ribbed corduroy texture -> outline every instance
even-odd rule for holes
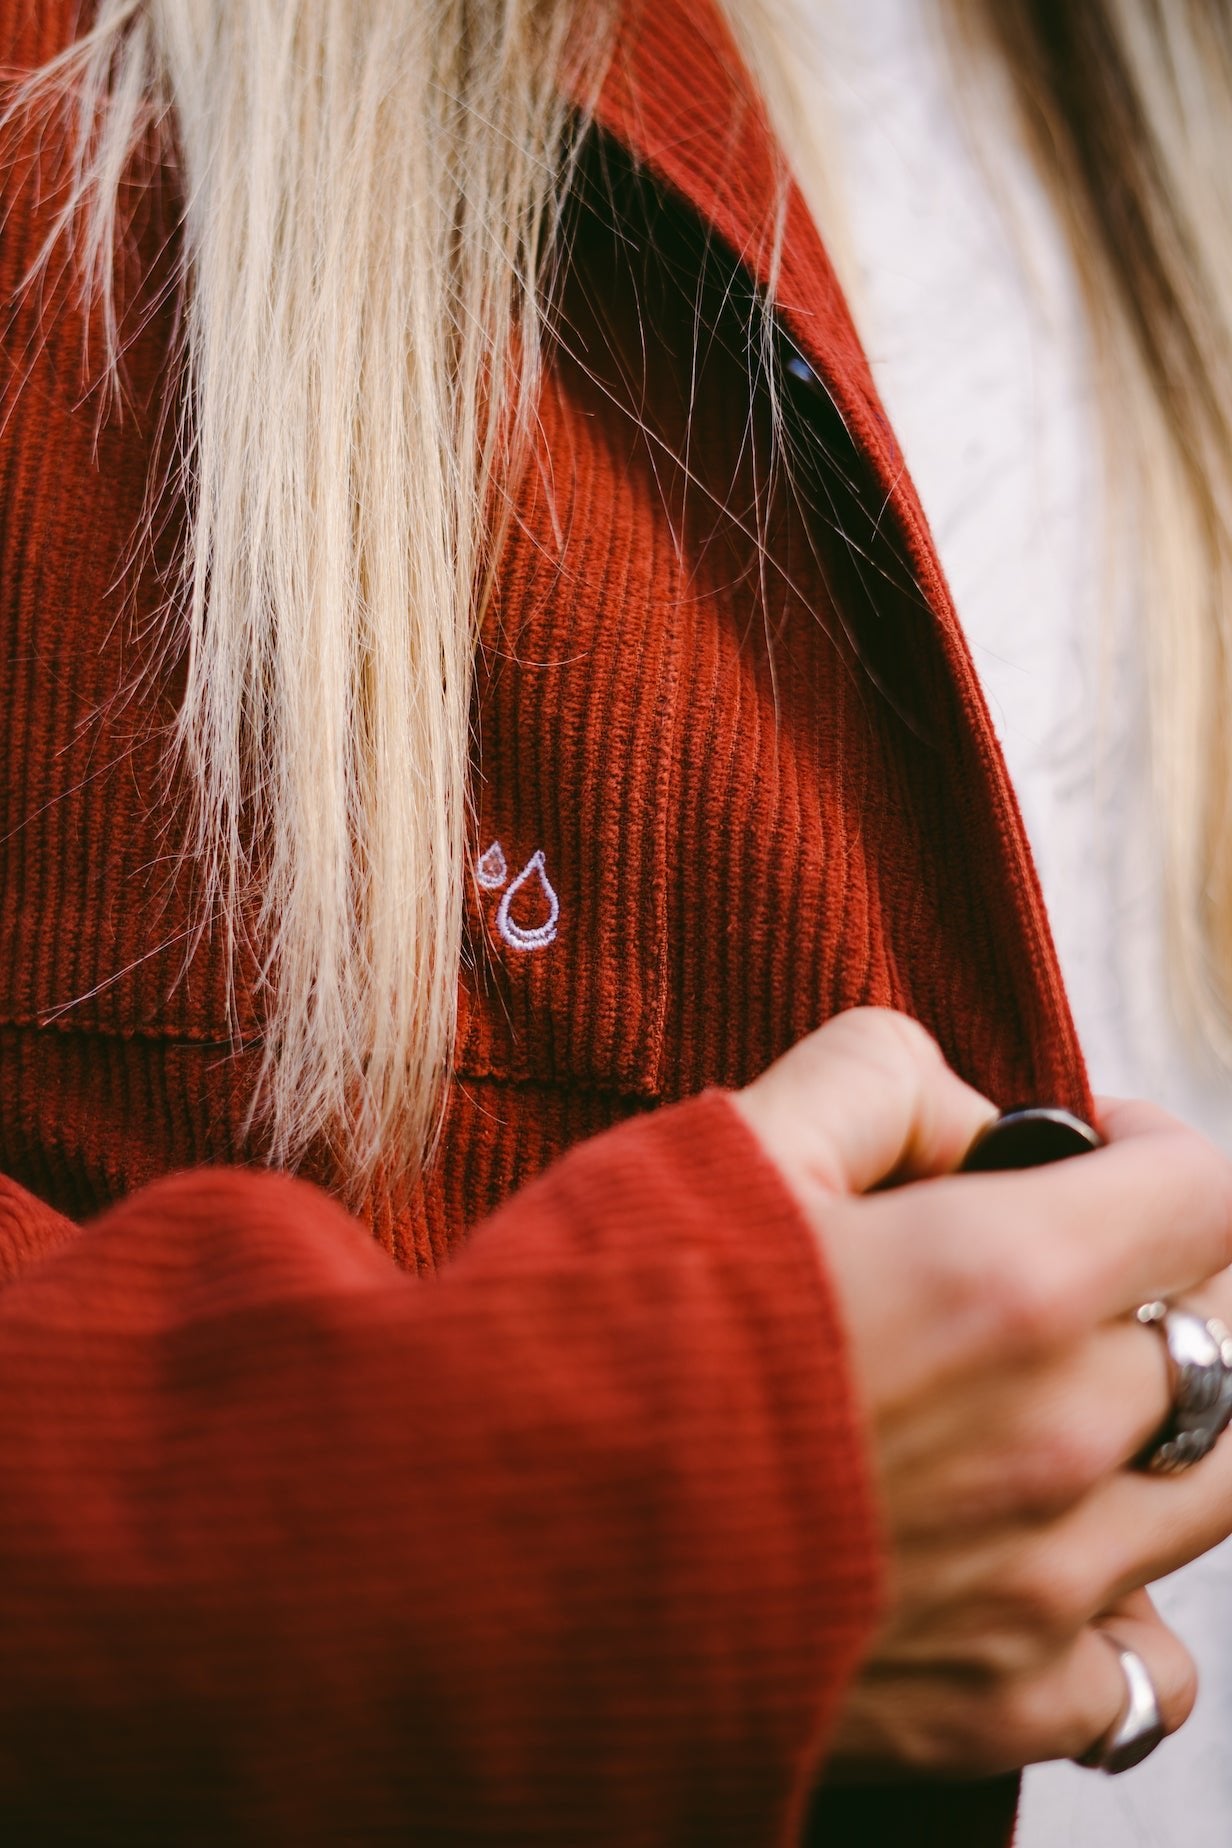
[[[476,856],[499,840],[510,880],[540,852],[560,908],[552,941],[517,948],[497,928],[502,889],[471,888],[460,1061],[438,1160],[412,1203],[369,1202],[374,1237],[407,1269],[441,1274],[415,1288],[319,1194],[232,1171],[143,1187],[180,1168],[252,1157],[242,1135],[254,1054],[233,1048],[220,943],[207,935],[187,966],[192,882],[174,877],[183,811],[160,766],[177,665],[154,646],[158,562],[129,563],[167,380],[168,308],[148,312],[167,264],[167,224],[139,209],[123,418],[82,387],[82,328],[64,288],[18,292],[54,209],[57,147],[17,149],[4,177],[0,382],[0,1167],[49,1205],[12,1191],[0,1277],[53,1253],[0,1298],[0,1816],[16,1839],[78,1787],[118,1840],[154,1839],[355,1840],[389,1825],[424,1841],[774,1842],[788,1838],[815,1742],[869,1629],[876,1547],[833,1315],[802,1231],[718,1102],[664,1113],[553,1167],[561,1152],[640,1110],[748,1077],[840,1006],[883,1002],[921,1017],[964,1073],[998,1099],[1090,1103],[1017,813],[933,553],[823,251],[792,194],[779,298],[783,334],[814,368],[787,406],[802,456],[837,404],[861,543],[898,579],[907,560],[923,594],[883,592],[893,674],[929,720],[921,739],[866,674],[827,588],[816,502],[766,473],[773,435],[731,276],[738,256],[764,281],[775,183],[769,146],[705,0],[660,0],[634,17],[600,106],[607,183],[578,211],[559,353],[545,385],[539,453],[521,485],[479,665]],[[0,64],[33,63],[64,42],[75,6],[0,0]],[[822,1840],[919,1838],[919,1799],[859,1797],[818,1824]],[[936,1840],[984,1841],[1004,1794],[980,1792],[965,1810],[933,1798]],[[511,911],[524,930],[544,922],[547,900],[528,889]],[[240,971],[240,1036],[260,1033],[260,1008]],[[61,1218],[113,1206],[81,1237]],[[470,1230],[514,1196],[469,1250]],[[311,1178],[338,1182],[323,1150]]]

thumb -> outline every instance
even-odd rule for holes
[[[862,1193],[881,1185],[951,1172],[957,1167],[978,1131],[997,1114],[996,1108],[949,1069],[935,1041],[911,1017],[888,1010],[867,1008],[841,1013],[794,1047],[732,1100],[786,1178],[830,1194]]]

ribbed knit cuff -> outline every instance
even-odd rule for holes
[[[637,1128],[652,1141],[662,1138],[664,1155],[679,1188],[691,1191],[705,1218],[708,1257],[741,1275],[764,1364],[764,1392],[781,1467],[793,1475],[799,1525],[810,1549],[807,1560],[783,1559],[783,1581],[800,1599],[798,1640],[810,1638],[799,1659],[783,1666],[785,1687],[802,1674],[815,1674],[815,1723],[806,1762],[801,1765],[802,1802],[817,1778],[843,1694],[869,1643],[883,1605],[885,1581],[884,1539],[866,1421],[851,1372],[844,1322],[824,1262],[822,1246],[785,1182],[725,1092],[711,1089],[692,1101],[644,1120]]]
[[[828,1548],[834,1564],[833,1595],[867,1639],[880,1616],[885,1596],[884,1539],[881,1512],[869,1447],[870,1433],[851,1370],[846,1327],[824,1260],[820,1237],[807,1223],[792,1192],[726,1093],[711,1090],[698,1103],[707,1109],[715,1103],[726,1120],[716,1178],[731,1202],[737,1201],[736,1169],[751,1224],[759,1226],[759,1252],[774,1243],[773,1261],[782,1271],[785,1310],[790,1299],[790,1338],[795,1359],[808,1373],[828,1475],[824,1514]],[[829,1491],[841,1481],[843,1489],[841,1508],[835,1508]]]

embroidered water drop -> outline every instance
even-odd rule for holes
[[[485,890],[499,890],[505,883],[508,876],[507,863],[500,841],[495,839],[478,859],[475,875],[478,884]]]
[[[543,948],[556,938],[560,907],[558,897],[546,875],[544,851],[539,848],[504,893],[497,912],[496,923],[501,936],[511,947],[520,951],[530,951]],[[541,897],[547,909],[544,921],[530,928],[515,921],[511,914],[512,903],[527,887],[537,884]]]

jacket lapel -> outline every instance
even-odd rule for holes
[[[871,423],[871,454],[890,487],[910,493],[846,300],[802,194],[786,172],[760,102],[721,13],[711,0],[630,0],[612,60],[593,110],[596,120],[710,224],[774,301],[779,317],[853,429]]]
[[[842,417],[884,497],[885,523],[894,527],[931,615],[955,695],[958,720],[983,787],[976,798],[991,820],[972,850],[989,856],[990,909],[1010,966],[1016,970],[1015,994],[990,995],[989,1004],[1029,1044],[1039,1100],[1062,1103],[1088,1116],[1094,1107],[1025,831],[985,703],[922,508],[894,440],[845,298],[802,194],[787,175],[751,80],[715,0],[626,0],[615,47],[597,95],[576,95],[602,129],[622,143],[659,181],[680,195],[729,247],[771,298],[780,322]]]

